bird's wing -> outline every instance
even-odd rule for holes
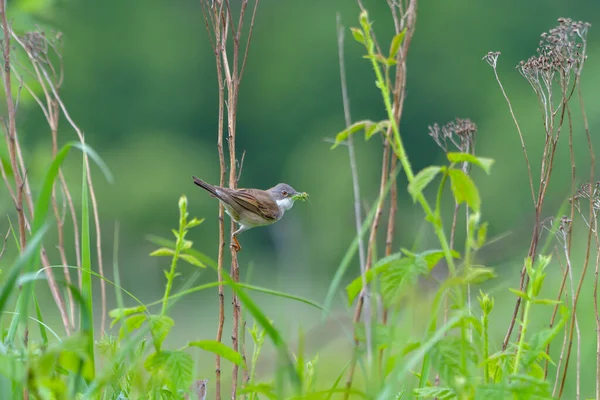
[[[252,212],[260,215],[267,220],[277,220],[281,217],[279,207],[272,200],[264,201],[257,201],[257,196],[252,189],[239,189],[234,191],[227,189],[228,195],[237,203],[242,207]]]

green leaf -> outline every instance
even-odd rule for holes
[[[365,140],[368,140],[374,135],[381,132],[386,132],[389,128],[390,124],[389,120],[383,120],[377,123],[370,123],[365,125]]]
[[[550,299],[537,299],[533,300],[534,305],[535,304],[546,305],[552,305],[561,304],[562,302],[562,301]]]
[[[160,248],[150,253],[150,256],[168,256],[172,257],[175,253],[174,250],[167,248]]]
[[[13,178],[12,168],[11,164],[8,158],[1,154],[0,155],[0,163],[2,163],[2,165],[6,173],[7,177],[9,177],[9,180],[12,176]]]
[[[393,263],[397,261],[402,258],[402,253],[396,253],[389,256],[383,258],[378,261],[370,270],[366,272],[365,277],[367,284],[372,281],[373,277],[377,275],[387,268]],[[358,294],[359,294],[363,287],[362,275],[354,279],[346,288],[349,304],[350,306]]]
[[[477,233],[477,238],[476,249],[478,249],[482,247],[485,243],[487,238],[487,234],[488,224],[486,221],[485,223],[481,224]]]
[[[146,314],[137,314],[129,317],[125,320],[125,322],[121,328],[120,333],[120,337],[121,339],[133,331],[140,328],[147,318]]]
[[[496,275],[493,269],[488,267],[470,267],[466,273],[464,280],[465,283],[470,284],[475,284],[482,283],[495,277]]]
[[[424,387],[422,388],[417,388],[413,390],[413,395],[418,398],[436,398],[440,400],[446,400],[453,399],[457,397],[455,392],[452,388],[436,387]]]
[[[362,120],[364,121],[359,121],[346,128],[346,129],[340,132],[336,135],[335,142],[331,149],[333,149],[346,140],[349,136],[370,125],[375,124],[369,120]]]
[[[403,41],[406,32],[406,28],[405,27],[402,31],[395,35],[393,39],[392,40],[390,47],[389,59],[395,59],[399,49]]]
[[[355,40],[360,43],[364,45],[365,43],[365,38],[363,33],[360,29],[356,28],[350,28],[350,29]]]
[[[179,258],[183,260],[192,265],[202,268],[206,268],[206,265],[205,265],[199,260],[197,258],[190,254],[179,254]]]
[[[433,269],[441,259],[445,257],[443,250],[430,250],[414,255],[416,256],[424,258],[427,264],[429,270]],[[460,258],[460,254],[454,250],[450,250],[450,253],[453,258]]]
[[[241,354],[224,344],[218,341],[214,340],[202,340],[200,341],[194,341],[188,343],[188,347],[197,347],[206,351],[216,354],[245,369],[246,367]]]
[[[526,301],[530,300],[529,296],[524,292],[522,291],[510,288],[509,287],[509,291],[510,291],[519,297]]]
[[[144,364],[146,369],[155,377],[161,375],[166,377],[167,384],[171,391],[176,392],[180,390],[184,391],[188,391],[193,379],[193,360],[191,356],[183,351],[162,351],[149,355]]]
[[[269,399],[277,399],[277,396],[275,392],[272,384],[266,383],[259,383],[255,384],[246,385],[237,392],[240,394],[259,394],[263,395]]]
[[[480,167],[489,175],[493,164],[496,161],[490,158],[481,157],[477,157],[468,153],[451,152],[447,153],[447,157],[450,162],[455,163],[467,162],[476,165]]]
[[[198,219],[195,217],[190,221],[189,221],[185,227],[186,230],[197,226],[201,224],[204,220],[204,218],[200,219]]]
[[[162,344],[166,338],[170,331],[174,325],[174,321],[169,317],[165,315],[153,315],[148,318],[149,320],[151,334],[153,338],[155,347],[158,352],[161,348]]]
[[[400,299],[407,294],[405,288],[416,283],[419,276],[427,274],[429,271],[427,263],[423,257],[417,256],[405,257],[392,264],[382,272],[380,277],[381,285],[381,292],[383,299],[385,305],[390,306],[399,302]]]
[[[481,201],[477,188],[471,178],[461,170],[451,169],[448,171],[451,181],[451,187],[455,200],[459,204],[465,202],[476,212],[480,211]]]
[[[436,176],[436,175],[442,171],[442,167],[438,166],[430,166],[423,169],[417,173],[412,182],[410,182],[408,186],[408,190],[412,197],[415,204],[418,196],[428,185]]]
[[[182,252],[186,254],[191,254],[199,260],[205,265],[209,266],[215,270],[217,269],[217,262],[211,258],[200,252],[194,249],[187,249]],[[174,248],[177,244],[175,242],[158,236],[152,235],[147,235],[146,239],[158,246]]]
[[[120,308],[109,311],[109,316],[115,320],[111,323],[111,327],[121,319],[121,318],[136,314],[146,312],[146,307],[142,305],[137,307],[125,308]]]

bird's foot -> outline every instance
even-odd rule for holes
[[[240,252],[242,249],[242,248],[237,239],[236,236],[232,236],[232,241],[231,246],[236,252]]]

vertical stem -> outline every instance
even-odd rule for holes
[[[216,59],[217,77],[219,90],[218,121],[218,133],[217,144],[220,168],[220,186],[225,186],[226,174],[226,166],[223,146],[224,124],[224,110],[225,106],[224,93],[224,86],[223,82],[224,78],[223,68],[220,56],[216,54]],[[218,260],[218,281],[223,282],[223,271],[225,247],[225,233],[224,210],[223,206],[219,201],[219,237]],[[218,326],[216,340],[221,343],[224,326],[224,288],[222,284],[218,287],[219,313]],[[216,15],[215,20],[215,32],[216,52],[221,46],[225,46],[224,41],[226,37],[226,31],[222,33],[221,19],[220,15]],[[216,384],[216,399],[221,400],[221,357],[217,353],[215,362]]]
[[[361,233],[362,220],[360,198],[360,192],[358,174],[353,136],[349,135],[347,142],[352,180],[353,184],[355,222],[358,241],[358,246],[360,269],[362,280],[363,294],[366,298],[365,324],[365,332],[368,364],[370,365],[372,360],[372,341],[369,296],[369,288],[366,277],[366,263],[363,239]],[[347,129],[351,124],[350,102],[347,87],[344,57],[344,28],[341,24],[341,20],[339,12],[336,17],[339,64],[342,95],[345,122]]]
[[[19,239],[21,251],[25,251],[26,241],[26,228],[22,197],[23,187],[23,180],[21,176],[17,160],[16,147],[16,114],[14,100],[12,94],[11,74],[10,69],[10,39],[11,35],[6,16],[6,4],[5,0],[0,0],[0,15],[4,37],[3,42],[4,73],[3,74],[4,87],[7,106],[8,129],[6,135],[10,161],[13,172],[17,194],[17,204],[15,204],[18,217],[19,231]]]

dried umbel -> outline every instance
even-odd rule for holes
[[[41,56],[47,54],[48,48],[45,35],[41,32],[34,31],[32,32],[28,32],[21,36],[20,38],[26,50],[30,52],[35,58],[41,58]]]
[[[520,73],[533,85],[539,86],[541,81],[544,85],[551,86],[551,82],[557,75],[561,78],[567,79],[572,71],[578,75],[586,58],[585,49],[588,28],[591,24],[580,21],[573,21],[567,18],[558,19],[559,25],[548,32],[542,34],[537,50],[537,54],[525,61],[521,61],[517,67]]]
[[[428,126],[429,134],[440,147],[446,152],[448,151],[448,142],[452,143],[460,152],[468,152],[472,150],[474,142],[475,135],[477,131],[477,126],[469,119],[456,118],[454,121],[450,121],[440,128],[439,124],[436,123],[432,126]]]
[[[580,207],[580,200],[583,199],[587,200],[591,202],[594,210],[596,213],[600,208],[600,181],[595,183],[594,187],[589,183],[583,184],[572,199],[577,209],[581,212]]]

